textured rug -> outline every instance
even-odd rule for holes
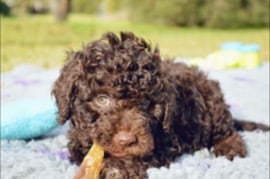
[[[253,131],[255,132],[241,132],[248,149],[248,155],[245,159],[236,157],[234,161],[230,161],[223,157],[215,157],[208,149],[203,149],[192,154],[187,154],[180,156],[167,168],[164,167],[148,169],[149,179],[235,179],[269,179],[270,174],[269,167],[269,148],[270,132]],[[69,161],[69,154],[66,147],[67,140],[65,136],[68,125],[59,127],[37,139],[27,140],[14,140],[10,141],[6,140],[1,140],[1,179],[72,179],[78,167]],[[241,118],[259,122],[269,125],[269,62],[256,69],[248,70],[230,70],[208,71],[209,77],[220,81],[226,100],[231,106],[231,110],[234,116]],[[22,98],[32,99],[42,97],[50,97],[50,92],[53,82],[59,74],[59,69],[47,70],[35,66],[27,65],[20,65],[10,72],[1,74],[1,107],[15,100]]]

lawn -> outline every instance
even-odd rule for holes
[[[166,26],[135,23],[119,20],[110,20],[87,15],[75,14],[71,14],[67,22],[61,23],[57,23],[51,15],[12,17],[1,17],[1,71],[8,71],[18,64],[23,63],[32,63],[47,68],[57,67],[64,63],[65,55],[65,51],[72,49],[77,50],[84,44],[99,37],[103,33],[109,31],[119,32],[120,31],[132,31],[143,37],[152,43],[153,46],[157,45],[161,48],[161,52],[164,56],[175,57],[204,57],[208,54],[218,49],[221,44],[227,41],[240,41],[246,43],[258,43],[261,47],[260,56],[262,60],[269,60],[269,29],[249,29],[219,30],[196,28],[181,28]]]

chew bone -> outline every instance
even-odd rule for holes
[[[104,156],[104,151],[103,147],[98,144],[94,142],[91,148],[85,157],[81,165],[77,174],[74,178],[75,179],[98,179],[102,161]]]

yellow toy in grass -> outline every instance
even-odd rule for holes
[[[229,43],[224,43],[221,47],[221,49],[208,55],[206,58],[194,58],[189,60],[188,64],[199,67],[206,70],[211,69],[226,69],[237,68],[252,69],[258,67],[260,64],[259,54],[260,46],[257,44],[244,44],[237,42],[227,42]]]
[[[99,175],[103,158],[104,156],[104,151],[103,147],[98,144],[94,142],[91,148],[85,157],[81,165],[77,174],[74,178],[75,179],[99,179]]]

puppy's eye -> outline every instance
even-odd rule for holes
[[[96,101],[98,104],[103,106],[104,105],[108,105],[110,101],[109,97],[105,95],[99,95],[96,99]]]

